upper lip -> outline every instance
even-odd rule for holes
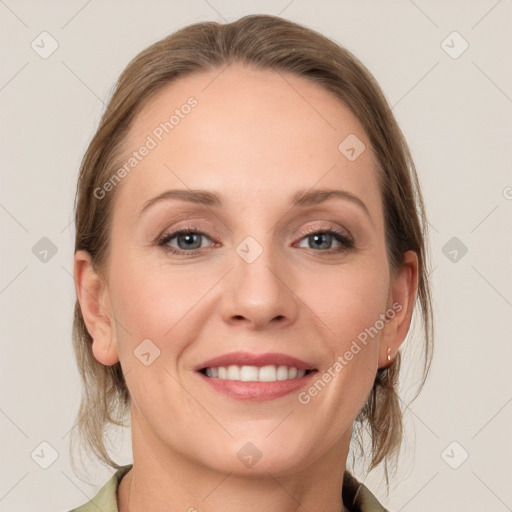
[[[295,357],[282,353],[263,353],[259,354],[242,351],[238,351],[221,355],[208,360],[201,363],[194,368],[197,371],[207,368],[221,367],[226,367],[230,365],[246,366],[263,366],[270,365],[294,367],[300,370],[313,370],[316,368],[311,364]]]

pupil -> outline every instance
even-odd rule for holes
[[[322,237],[326,237],[324,236],[330,237],[330,235],[326,233],[322,233],[324,234],[317,234],[312,237],[315,241],[315,243],[319,241],[321,243],[318,245],[322,245]],[[323,248],[329,248],[328,245],[329,245],[327,242],[327,247],[324,246]]]
[[[193,237],[197,236],[198,237],[199,235],[195,233],[188,233],[180,236],[186,240],[186,244],[185,242],[186,247],[184,248],[190,248],[194,241]],[[194,248],[198,248],[200,245],[200,241],[198,247],[192,247]],[[182,245],[180,244],[179,244],[180,246]]]

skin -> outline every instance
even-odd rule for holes
[[[121,482],[118,493],[119,511],[172,510],[235,511],[248,504],[254,512],[342,511],[341,488],[353,422],[369,395],[377,369],[388,365],[387,353],[394,357],[408,331],[417,284],[418,262],[415,252],[405,253],[405,265],[392,278],[386,254],[383,213],[375,160],[367,135],[349,109],[325,89],[300,77],[233,65],[222,71],[202,72],[164,87],[139,113],[125,142],[123,160],[143,144],[149,134],[192,95],[199,103],[117,186],[108,264],[101,275],[94,271],[86,251],[75,253],[76,289],[96,359],[106,366],[120,361],[132,399],[131,412],[134,467]],[[230,351],[284,352],[312,363],[322,375],[349,348],[352,341],[397,301],[403,307],[307,406],[297,402],[297,392],[263,403],[240,402],[212,390],[193,370],[194,365]],[[152,240],[172,228],[192,227],[206,234],[195,256],[169,254]],[[144,202],[170,189],[213,190],[222,196],[224,206],[216,208],[175,200],[158,201],[139,217]],[[290,197],[299,189],[343,189],[359,197],[367,206],[369,216],[356,203],[335,198],[314,206],[289,208]],[[354,248],[334,252],[343,245],[334,238],[319,247],[306,235],[335,227],[354,237]],[[355,133],[367,149],[352,163],[337,148],[347,135]],[[133,353],[141,342],[148,338],[160,349],[160,356],[146,367]],[[235,249],[249,235],[264,249],[252,264],[241,258]],[[263,454],[253,467],[245,467],[236,454],[249,441]],[[168,244],[180,248],[176,237]]]

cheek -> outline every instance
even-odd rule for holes
[[[318,377],[327,383],[321,398],[314,407],[327,407],[328,411],[341,422],[354,417],[364,404],[372,388],[378,367],[379,341],[383,326],[381,317],[386,311],[389,282],[386,276],[386,267],[382,260],[369,259],[363,264],[340,266],[339,271],[330,274],[329,279],[322,280],[329,285],[321,289],[312,289],[308,301],[314,301],[313,309],[326,327],[322,331],[324,336],[322,341],[330,355],[323,370]],[[318,388],[323,389],[321,384]]]
[[[120,269],[112,273],[113,304],[114,314],[121,325],[116,331],[123,341],[121,345],[121,350],[134,350],[143,340],[148,339],[152,340],[162,352],[170,350],[174,352],[180,349],[179,340],[190,338],[192,325],[190,312],[201,296],[200,291],[203,286],[192,278],[180,278],[174,277],[169,279],[169,271],[151,269],[141,261],[136,260],[131,264],[126,261]]]
[[[322,286],[310,288],[309,296],[307,300],[319,317],[329,327],[328,331],[341,343],[340,350],[345,342],[356,337],[366,329],[374,325],[381,314],[385,313],[389,286],[384,266],[376,261],[372,264],[340,266],[339,271],[329,273],[328,279],[321,280]]]

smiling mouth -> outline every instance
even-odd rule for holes
[[[318,370],[298,369],[292,366],[280,365],[253,366],[247,365],[231,365],[224,366],[203,368],[198,371],[207,377],[222,380],[227,380],[247,382],[272,382],[299,379]]]

